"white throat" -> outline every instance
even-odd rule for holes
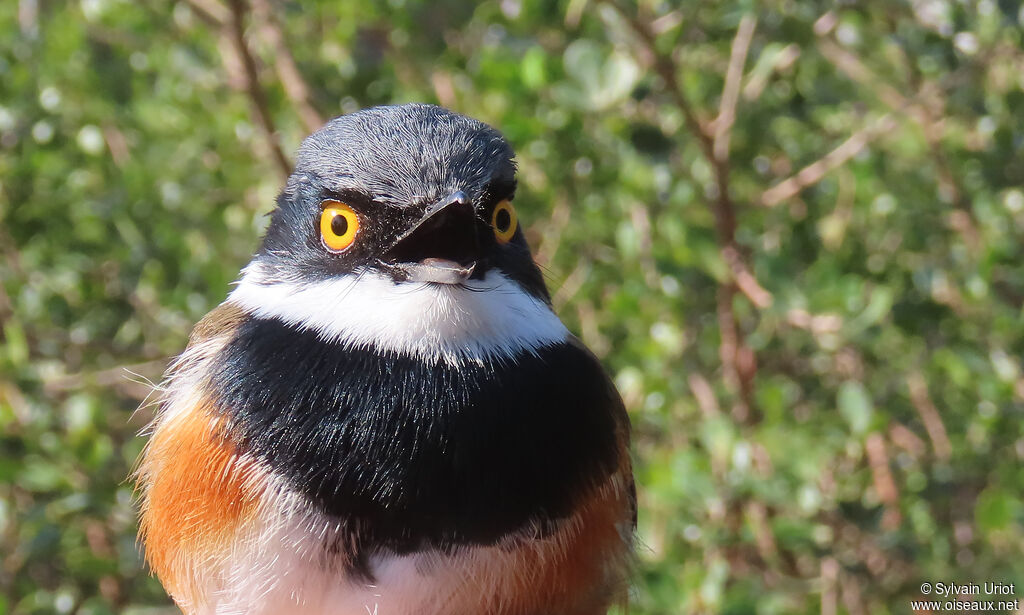
[[[326,341],[416,356],[433,361],[455,362],[491,358],[512,357],[525,351],[535,353],[538,349],[564,341],[570,334],[547,304],[527,293],[517,284],[497,271],[488,272],[482,280],[469,280],[461,286],[407,282],[397,283],[382,274],[369,270],[311,283],[273,277],[258,261],[244,268],[241,280],[227,299],[257,317],[278,319],[293,326],[314,330]]]

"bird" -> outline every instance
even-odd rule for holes
[[[596,615],[627,601],[630,572],[635,566],[636,491],[629,452],[630,424],[623,402],[605,368],[556,316],[542,271],[533,259],[513,202],[517,185],[515,155],[504,135],[487,124],[432,104],[377,106],[334,118],[304,140],[255,254],[224,301],[196,324],[184,351],[169,365],[135,474],[139,495],[139,535],[149,567],[186,615],[226,614],[397,615]]]

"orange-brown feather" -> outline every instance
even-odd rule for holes
[[[519,612],[528,613],[556,604],[566,604],[565,614],[588,614],[606,611],[608,604],[624,587],[615,587],[624,579],[625,551],[619,529],[626,521],[623,517],[623,496],[612,489],[605,489],[581,508],[575,520],[582,529],[567,548],[561,560],[547,559],[542,568],[542,577],[537,586],[549,588],[552,595],[538,598],[530,588],[522,588],[518,595],[527,604]],[[607,568],[620,566],[619,574],[608,575]]]
[[[570,523],[579,530],[568,533],[561,549],[546,550],[526,549],[520,565],[536,572],[530,577],[515,575],[508,580],[518,586],[509,589],[508,595],[513,596],[510,607],[500,612],[520,615],[539,612],[557,612],[569,615],[589,615],[605,612],[611,602],[624,597],[626,568],[630,565],[629,551],[621,531],[629,527],[631,512],[628,497],[620,478],[616,477],[606,486],[598,490],[581,505]]]
[[[196,562],[208,562],[229,552],[239,526],[252,518],[257,510],[261,495],[260,485],[263,471],[252,460],[238,454],[221,433],[222,421],[214,416],[203,406],[173,416],[169,422],[158,426],[146,450],[139,469],[145,492],[140,523],[140,536],[145,544],[147,561],[173,596],[186,596],[193,593],[192,583],[202,572],[195,569]]]

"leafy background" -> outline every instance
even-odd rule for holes
[[[634,425],[642,546],[630,613],[906,613],[922,581],[1008,581],[1024,588],[1024,429],[1022,230],[1024,226],[1024,12],[1015,1],[710,2],[459,1],[317,2],[242,0],[7,0],[0,13],[0,613],[172,613],[158,583],[144,570],[135,542],[130,470],[152,409],[135,410],[196,321],[219,302],[255,247],[293,151],[321,119],[378,103],[433,101],[499,126],[518,150],[522,185],[517,205],[562,317],[605,362],[625,396]]]

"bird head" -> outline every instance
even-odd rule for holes
[[[550,313],[549,298],[541,273],[533,261],[512,202],[516,189],[514,152],[499,132],[482,122],[431,105],[413,104],[373,108],[337,118],[303,141],[295,168],[280,196],[262,244],[231,298],[259,315],[276,317],[297,326],[317,329],[327,337],[369,346],[436,356],[491,349],[522,350],[539,334],[564,336],[564,329]]]

